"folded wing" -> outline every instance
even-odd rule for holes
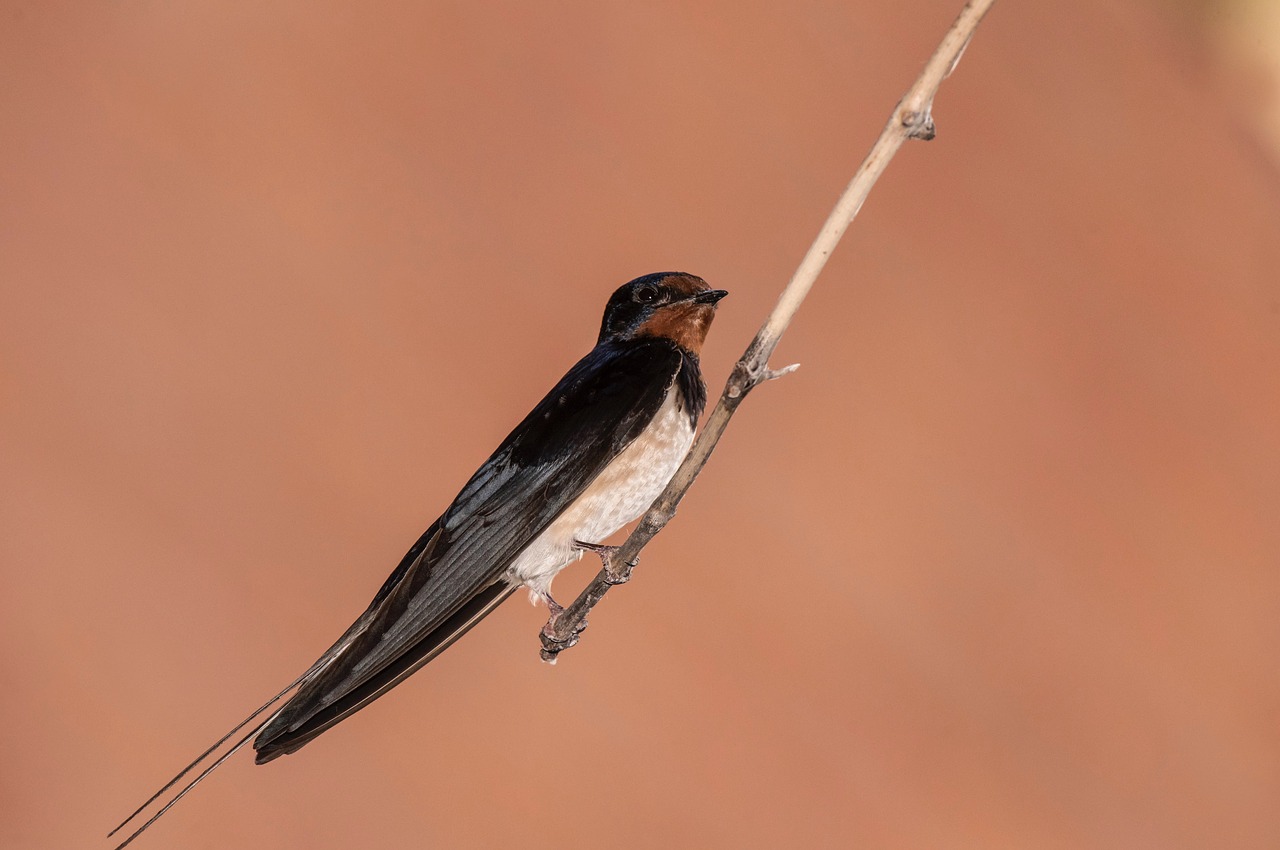
[[[383,585],[366,611],[314,666],[294,697],[268,722],[254,742],[259,764],[299,748],[322,732],[369,703],[430,660],[508,596],[511,590],[501,578],[507,567],[649,423],[682,372],[689,371],[682,351],[667,339],[649,338],[602,343],[576,364],[516,428],[468,482],[445,513],[421,536]]]

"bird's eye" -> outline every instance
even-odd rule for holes
[[[639,303],[646,304],[653,304],[659,300],[659,292],[656,287],[646,285],[638,288],[635,293],[634,297]]]

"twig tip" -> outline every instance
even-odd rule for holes
[[[784,376],[792,373],[799,369],[801,364],[794,363],[777,370],[767,369],[763,378],[764,381],[775,380]]]

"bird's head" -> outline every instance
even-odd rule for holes
[[[624,340],[649,336],[670,339],[692,354],[699,354],[715,312],[717,302],[729,293],[724,290],[712,289],[700,277],[678,272],[663,272],[646,275],[631,281],[614,292],[606,306],[599,341]]]

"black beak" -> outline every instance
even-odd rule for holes
[[[729,294],[727,290],[718,289],[714,289],[699,293],[693,297],[694,303],[705,304],[715,304],[724,297]]]

